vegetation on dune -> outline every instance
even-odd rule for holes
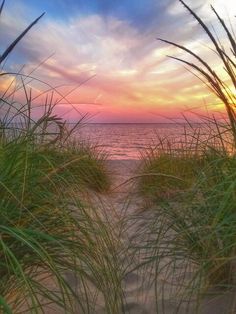
[[[166,299],[168,294],[168,284],[172,284],[173,298],[181,309],[187,301],[190,312],[201,311],[201,303],[208,294],[212,293],[213,299],[229,290],[235,291],[235,252],[236,248],[235,233],[236,222],[235,218],[236,184],[235,170],[236,160],[234,156],[210,156],[203,167],[199,169],[199,174],[191,188],[181,191],[181,195],[164,198],[153,196],[151,232],[152,237],[143,248],[149,256],[149,261],[156,266],[157,280],[161,277],[163,281],[159,281],[155,286],[158,298]],[[225,313],[232,311],[229,303]],[[158,189],[159,185],[156,185],[154,180],[152,187]],[[145,233],[150,232],[148,225]],[[197,297],[197,304],[193,304]],[[163,282],[163,288],[159,286]],[[196,305],[196,309],[191,308]]]
[[[80,123],[70,128],[63,119],[54,114],[54,109],[57,103],[52,96],[57,90],[47,93],[45,104],[41,106],[42,115],[34,119],[34,109],[39,107],[33,101],[32,91],[25,81],[27,77],[18,73],[17,78],[0,97],[0,116],[0,236],[0,313],[47,313],[51,307],[55,311],[89,313],[93,312],[100,301],[96,298],[100,294],[106,313],[118,313],[122,303],[121,281],[123,273],[121,267],[116,263],[120,244],[113,231],[114,227],[101,212],[98,207],[94,209],[85,205],[79,192],[85,188],[89,188],[99,192],[109,189],[109,178],[104,165],[105,156],[95,152],[93,148],[76,142],[73,136],[78,129]],[[38,18],[2,55],[0,60],[3,61],[22,37],[38,20]],[[26,98],[21,102],[17,97],[22,90]],[[8,74],[2,70],[0,75],[3,79]],[[70,282],[71,277],[75,278]],[[1,7],[2,12],[4,2]]]
[[[20,313],[24,310],[29,310],[33,313],[46,311],[45,304],[52,302],[65,309],[69,312],[73,310],[73,298],[78,300],[82,311],[87,312],[90,305],[86,306],[85,297],[77,297],[65,277],[65,272],[73,270],[81,282],[88,278],[96,284],[95,272],[103,266],[96,264],[96,253],[101,260],[100,250],[106,252],[106,245],[110,245],[111,237],[106,238],[109,229],[98,215],[90,215],[79,196],[81,189],[81,182],[87,182],[87,176],[92,170],[81,169],[85,172],[81,171],[74,176],[74,171],[85,166],[92,168],[88,162],[72,167],[73,163],[78,163],[81,158],[89,158],[85,153],[66,155],[54,145],[58,144],[55,140],[53,144],[47,143],[38,144],[31,131],[23,132],[10,140],[5,138],[1,142],[0,151],[1,219],[1,247],[0,251],[1,261],[0,267],[1,279],[0,291],[2,310],[9,313]],[[87,292],[84,286],[82,295]],[[80,179],[84,175],[86,179]],[[99,240],[100,236],[104,240]],[[97,236],[93,235],[99,232]]]
[[[223,79],[217,71],[199,55],[188,48],[170,41],[161,39],[161,41],[178,48],[193,58],[197,63],[174,57],[170,57],[185,64],[220,100],[226,107],[227,118],[223,123],[213,117],[203,117],[203,121],[209,130],[210,135],[207,140],[196,133],[193,126],[189,124],[192,130],[181,149],[176,150],[175,146],[167,145],[163,150],[163,145],[157,145],[156,150],[149,150],[144,157],[139,184],[140,191],[146,196],[151,197],[156,208],[155,214],[156,220],[152,224],[152,238],[143,250],[148,250],[150,255],[150,261],[156,265],[157,281],[159,274],[167,282],[172,282],[176,287],[179,305],[186,303],[186,296],[193,300],[201,301],[211,291],[215,293],[225,293],[226,289],[234,290],[236,286],[235,280],[236,238],[236,179],[235,175],[236,171],[235,142],[236,137],[235,92],[236,84],[235,80],[236,72],[235,58],[236,54],[236,43],[233,31],[229,30],[226,24],[213,7],[213,12],[217,20],[225,32],[228,39],[228,46],[224,47],[218,38],[195,12],[183,1],[179,0],[188,11],[201,26],[213,45],[215,52],[225,71],[227,78]],[[161,293],[156,283],[156,292],[157,298],[164,290],[164,286]],[[201,303],[197,302],[195,310],[201,312]],[[228,312],[233,310],[228,303]],[[194,305],[190,301],[187,306]],[[213,144],[217,142],[217,147]],[[170,190],[170,194],[165,192]]]
[[[142,156],[142,163],[140,168],[141,176],[139,182],[138,188],[141,194],[146,197],[155,200],[163,201],[169,199],[173,200],[180,197],[181,193],[187,189],[190,189],[194,184],[198,175],[199,169],[204,163],[204,158],[196,151],[180,150],[173,147],[174,145],[165,140],[166,141],[161,141],[161,145],[156,145],[159,147],[155,149],[147,149],[145,153]]]
[[[138,184],[138,188],[141,194],[146,197],[155,200],[179,200],[180,202],[182,195],[185,199],[186,194],[185,192],[190,190],[196,188],[200,179],[204,178],[206,185],[206,187],[211,188],[222,175],[222,169],[227,170],[227,163],[224,159],[229,157],[231,161],[233,159],[226,152],[208,144],[205,148],[199,147],[193,150],[189,149],[178,150],[174,146],[170,149],[169,144],[167,149],[163,147],[154,150],[149,148],[142,156],[142,162],[139,170],[141,174]]]
[[[64,178],[67,183],[71,183],[75,182],[81,186],[81,189],[86,188],[90,188],[94,190],[99,192],[103,192],[109,190],[110,184],[110,180],[108,172],[105,166],[105,160],[106,156],[101,153],[99,153],[92,147],[87,144],[82,143],[75,141],[72,143],[67,143],[65,147],[59,149],[55,148],[48,149],[43,151],[43,153],[50,163],[51,168],[58,167],[60,164],[58,171],[62,173]]]

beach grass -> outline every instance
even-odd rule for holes
[[[96,294],[100,292],[107,308],[114,307],[120,302],[117,290],[121,281],[115,261],[116,255],[110,248],[118,248],[118,240],[112,236],[111,227],[100,212],[98,207],[93,209],[82,197],[82,193],[86,188],[97,193],[109,189],[109,178],[104,165],[105,160],[103,155],[95,154],[91,147],[78,144],[74,141],[73,147],[63,140],[63,132],[67,132],[65,123],[58,128],[58,120],[56,116],[46,114],[47,118],[41,118],[33,122],[25,124],[26,114],[23,115],[24,123],[20,123],[22,111],[18,111],[18,115],[14,112],[18,120],[18,128],[8,123],[12,116],[7,109],[8,119],[2,119],[1,128],[2,134],[0,147],[1,197],[1,262],[0,266],[1,280],[0,290],[2,310],[8,313],[20,313],[29,311],[33,313],[47,312],[52,303],[68,312],[75,312],[75,304],[80,311],[87,313],[95,306]],[[75,292],[65,277],[66,272],[75,273],[79,283],[81,293]],[[109,302],[114,292],[115,296],[112,306]],[[45,128],[46,121],[50,121],[50,125]],[[88,281],[93,288],[87,288]],[[116,313],[115,309],[107,311]],[[43,132],[38,131],[43,128]]]
[[[211,294],[213,299],[229,291],[234,291],[236,285],[235,280],[235,229],[236,225],[235,214],[235,164],[236,160],[234,156],[221,155],[208,158],[203,167],[199,168],[199,173],[189,187],[180,191],[176,186],[172,187],[178,195],[173,194],[168,197],[157,197],[159,186],[166,183],[161,180],[156,185],[153,179],[151,189],[157,188],[152,198],[152,204],[148,206],[152,216],[151,226],[147,227],[146,234],[151,232],[152,236],[142,249],[149,258],[150,263],[155,264],[157,276],[156,293],[158,298],[166,299],[169,291],[165,292],[164,286],[171,283],[173,293],[171,297],[180,307],[187,303],[191,306],[197,306],[190,311],[201,313],[200,306],[205,298]],[[232,310],[229,303],[228,314]],[[162,281],[158,280],[161,276]]]
[[[40,105],[40,115],[34,115],[34,111],[39,109],[39,105],[33,101],[32,88],[26,83],[28,76],[17,73],[14,80],[17,84],[10,83],[6,91],[3,91],[0,100],[0,187],[1,202],[0,209],[1,222],[0,231],[0,312],[5,313],[49,313],[53,311],[59,313],[91,313],[103,306],[106,313],[118,313],[122,305],[123,294],[121,290],[122,264],[117,265],[121,242],[115,237],[113,224],[106,219],[102,206],[91,204],[80,193],[87,188],[95,193],[107,191],[110,186],[110,179],[105,166],[106,155],[91,146],[79,140],[79,131],[83,117],[72,127],[54,113],[57,103],[54,99],[55,89],[47,92],[45,103]],[[38,18],[6,50],[1,57],[1,64],[18,42],[31,27],[37,23]],[[10,74],[2,70],[1,75],[2,79]],[[23,91],[25,98],[17,97]],[[1,7],[2,12],[4,2]]]
[[[165,283],[172,283],[175,292],[172,296],[178,306],[177,312],[184,303],[192,313],[202,313],[202,305],[204,301],[210,294],[213,299],[223,295],[228,291],[235,293],[236,284],[235,277],[235,259],[236,233],[235,206],[236,202],[235,153],[236,123],[234,90],[236,86],[235,82],[236,66],[234,62],[236,43],[233,34],[213,7],[212,9],[219,23],[225,32],[228,39],[229,49],[223,46],[217,37],[203,21],[184,1],[180,0],[180,2],[200,25],[208,36],[228,78],[224,81],[217,72],[200,56],[188,48],[170,41],[161,39],[161,41],[176,47],[190,55],[197,63],[178,58],[171,57],[187,66],[208,87],[225,106],[226,112],[226,117],[223,122],[212,116],[206,116],[201,119],[201,128],[209,129],[206,137],[197,132],[193,125],[187,121],[191,131],[182,143],[180,148],[174,142],[159,139],[155,149],[151,148],[144,154],[138,185],[140,193],[152,200],[151,207],[155,217],[151,225],[152,238],[146,245],[150,260],[156,268],[156,282],[155,287],[157,300],[163,292],[162,300],[168,297],[164,294],[165,288],[158,285],[158,280],[160,276]],[[230,313],[235,310],[235,304],[229,303],[225,313]],[[150,232],[149,226],[146,232]]]
[[[199,168],[204,162],[202,156],[194,153],[185,149],[181,150],[175,148],[173,143],[171,144],[165,139],[161,144],[161,146],[157,145],[158,148],[154,149],[150,148],[145,151],[142,155],[140,170],[139,169],[141,175],[138,186],[140,193],[144,196],[148,198],[159,200],[172,199],[172,200],[181,195],[181,191],[191,188],[196,181]]]
[[[105,192],[109,191],[110,185],[110,178],[106,164],[106,155],[98,152],[95,148],[88,144],[81,142],[75,141],[72,143],[66,143],[66,147],[60,148],[52,148],[46,149],[42,152],[48,160],[51,169],[47,169],[52,172],[55,168],[54,174],[56,172],[61,173],[61,174],[68,184],[73,184],[75,181],[78,187],[79,185],[81,190],[88,188],[97,192]],[[62,176],[58,179],[61,180]],[[53,175],[53,172],[50,174]]]

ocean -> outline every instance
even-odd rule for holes
[[[83,140],[88,141],[97,147],[97,149],[101,149],[108,154],[108,159],[139,159],[142,152],[150,146],[154,147],[158,142],[158,137],[164,138],[165,137],[183,138],[184,130],[189,127],[185,124],[164,123],[150,124],[125,124],[117,123],[110,124],[108,123],[104,124],[96,123],[94,124],[89,124],[85,125],[81,128],[79,133]]]

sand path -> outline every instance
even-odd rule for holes
[[[122,237],[127,244],[131,243],[131,250],[132,252],[132,246],[141,245],[145,245],[145,235],[147,225],[151,223],[152,219],[152,211],[144,210],[144,202],[138,194],[135,188],[135,182],[131,178],[138,174],[137,170],[139,166],[140,162],[136,160],[108,160],[107,165],[113,179],[111,192],[100,197],[104,203],[108,210],[114,209],[116,213],[114,219],[122,220],[122,217],[130,217],[129,226],[123,226],[125,231],[121,230]],[[129,314],[194,314],[195,312],[188,302],[183,302],[179,307],[179,303],[174,297],[173,286],[173,282],[168,283],[164,277],[159,277],[155,281],[155,269],[149,264],[142,269],[130,272],[125,276],[123,285],[125,301],[125,305],[122,313]],[[199,312],[201,314],[231,314],[236,313],[236,309],[229,312],[228,308],[234,299],[233,294],[228,294],[216,299],[207,299],[203,303]],[[130,266],[131,268],[147,257],[136,253],[134,258],[131,252],[131,258],[132,262]],[[107,314],[101,305],[100,310],[96,310],[95,314]],[[154,282],[157,283],[157,293],[155,296]],[[68,281],[73,285],[73,278],[67,277]],[[132,223],[133,214],[135,217],[135,223]]]

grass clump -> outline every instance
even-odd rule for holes
[[[111,277],[100,275],[109,272],[114,265],[115,253],[111,251],[111,246],[118,247],[117,242],[110,231],[111,225],[107,224],[97,208],[93,209],[85,206],[80,192],[85,188],[91,188],[97,191],[102,191],[110,186],[103,166],[104,160],[97,158],[90,149],[81,148],[77,145],[66,148],[67,142],[62,145],[63,131],[61,124],[58,132],[50,131],[53,126],[57,128],[59,123],[56,117],[50,116],[36,120],[26,127],[22,123],[15,134],[14,126],[8,123],[8,119],[4,119],[1,130],[3,135],[0,145],[0,194],[1,198],[0,207],[1,224],[0,229],[0,254],[1,258],[0,269],[1,278],[0,282],[1,310],[11,313],[21,313],[25,310],[34,313],[47,312],[49,306],[59,306],[69,313],[78,310],[86,313],[94,306],[92,298],[86,299],[90,293],[100,292],[104,296],[106,305],[113,294],[104,290],[104,286],[109,283],[115,294],[118,285],[116,281],[119,275]],[[65,277],[65,272],[74,272],[80,284],[80,290],[75,292]],[[50,120],[50,126],[45,128],[46,119]],[[87,281],[93,286],[92,290],[85,285]],[[18,119],[22,118],[22,109],[17,114]],[[44,129],[40,134],[41,123],[45,124]],[[15,136],[6,136],[14,131]],[[118,295],[116,300],[113,305],[118,303]],[[112,271],[118,271],[118,267]]]
[[[177,198],[181,195],[181,191],[185,191],[193,186],[196,181],[197,174],[200,166],[203,162],[201,157],[193,154],[187,154],[183,151],[182,153],[174,150],[168,151],[162,148],[154,151],[152,150],[147,150],[145,155],[142,158],[142,165],[140,170],[141,174],[138,187],[143,196],[156,200],[162,200],[171,199],[173,200]]]
[[[149,152],[144,164],[143,176],[140,185],[145,194],[150,194],[154,199],[152,207],[156,208],[152,225],[152,236],[146,247],[150,257],[150,261],[156,266],[156,299],[164,292],[162,299],[173,297],[178,304],[177,313],[183,304],[187,303],[188,309],[191,313],[202,313],[203,301],[209,293],[213,293],[213,299],[229,290],[231,290],[235,299],[236,280],[235,282],[236,238],[236,186],[235,127],[236,123],[235,108],[235,82],[236,66],[234,61],[236,53],[236,44],[233,34],[213,7],[212,8],[216,18],[225,32],[228,39],[228,47],[224,47],[217,36],[208,27],[196,13],[183,1],[179,0],[188,11],[201,26],[213,45],[216,54],[224,69],[227,78],[223,79],[212,66],[200,56],[186,47],[167,40],[162,41],[180,49],[193,58],[197,63],[178,58],[171,57],[183,63],[201,79],[226,107],[226,117],[223,123],[213,117],[206,117],[202,119],[203,124],[207,120],[211,142],[193,132],[190,137],[195,146],[193,151],[198,151],[193,155],[187,139],[181,150],[176,153],[174,146],[167,150],[157,149],[157,153]],[[164,286],[171,282],[174,295],[170,296],[163,286],[161,290],[157,282],[161,276]],[[174,191],[174,196],[181,194],[181,200],[158,193],[165,192],[166,187]],[[236,309],[233,301],[232,306],[228,303],[223,313],[232,313]],[[183,179],[186,184],[182,184],[179,179]],[[213,144],[217,142],[217,147]]]
[[[113,233],[114,227],[98,207],[85,205],[80,191],[87,187],[96,191],[103,191],[109,188],[109,180],[104,164],[105,156],[95,152],[93,148],[78,143],[74,138],[74,131],[78,131],[79,123],[70,128],[65,121],[53,112],[59,100],[54,100],[55,89],[47,94],[44,106],[33,101],[32,89],[26,83],[28,77],[18,73],[5,92],[0,95],[0,222],[0,313],[47,313],[51,310],[65,313],[87,313],[96,312],[98,306],[102,304],[106,313],[119,313],[123,301],[121,288],[122,269],[118,264],[118,252],[121,244]],[[30,27],[1,55],[0,63],[4,60]],[[8,74],[2,71],[0,75],[3,80]],[[72,274],[76,280],[70,280]],[[22,92],[26,99],[22,100]],[[34,78],[30,77],[30,83]]]
[[[234,295],[236,286],[235,276],[236,248],[236,218],[235,214],[236,194],[236,159],[234,154],[208,146],[202,150],[200,155],[191,155],[189,151],[186,158],[185,150],[174,155],[174,146],[171,154],[153,153],[148,155],[150,159],[145,159],[144,172],[140,174],[139,187],[144,196],[150,200],[149,207],[152,217],[151,226],[147,226],[145,234],[151,234],[144,247],[145,253],[151,263],[156,270],[156,282],[155,286],[157,299],[172,299],[181,313],[186,305],[191,313],[202,313],[203,300],[210,298],[213,303],[221,296],[232,290]],[[230,303],[225,311],[229,313],[232,309]],[[178,183],[180,179],[184,180],[183,184]],[[156,302],[159,310],[160,303]],[[171,296],[170,291],[169,285],[171,285]]]
[[[67,144],[66,143],[66,147],[59,149],[57,148],[45,150],[44,153],[50,163],[51,167],[56,167],[56,165],[61,165],[61,171],[65,179],[69,183],[77,182],[81,187],[81,189],[88,188],[98,192],[104,192],[109,190],[110,184],[110,180],[108,172],[105,165],[106,157],[104,154],[98,152],[92,147],[87,144],[81,143],[77,141],[73,143]]]
[[[206,256],[201,262],[210,286],[217,285],[228,288],[232,288],[235,284],[234,272],[235,268],[235,250],[236,246],[235,239],[235,235],[236,218],[235,214],[236,188],[236,179],[235,175],[236,160],[235,156],[225,156],[214,160],[207,166],[203,174],[207,178],[200,177],[197,188],[201,193],[203,200],[201,201],[197,200],[193,210],[199,212],[199,215],[204,216],[204,224],[202,230],[206,229],[201,233],[205,234],[205,241],[198,240],[198,243],[203,243],[202,254]]]

